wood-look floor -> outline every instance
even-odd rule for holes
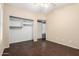
[[[5,49],[3,55],[4,56],[79,56],[79,50],[77,49],[76,49],[62,45],[45,40],[47,41],[38,40],[40,41],[35,42],[31,41],[27,41],[13,44],[10,45],[10,48]]]

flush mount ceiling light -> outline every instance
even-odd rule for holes
[[[34,3],[31,5],[38,7],[48,8],[50,5],[49,3]]]

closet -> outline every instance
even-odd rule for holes
[[[46,21],[44,20],[38,20],[38,39],[46,40]]]
[[[21,18],[12,16],[10,16],[9,23],[9,35],[10,43],[14,43],[19,42],[31,40],[33,39],[33,20]]]

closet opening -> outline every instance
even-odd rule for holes
[[[38,39],[46,40],[46,21],[44,20],[40,20],[36,21],[38,22]]]
[[[12,16],[10,16],[9,19],[9,38],[10,42],[9,40],[10,43],[15,43],[24,41],[33,40],[33,20],[23,18]]]

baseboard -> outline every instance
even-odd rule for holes
[[[19,43],[22,42],[26,42],[24,41],[18,41],[16,42],[10,42],[9,44]],[[31,40],[25,40],[28,41],[35,41],[33,39]]]
[[[36,40],[42,40],[40,39],[45,40],[46,40],[46,38],[39,38]]]
[[[79,50],[79,48],[75,47],[65,44],[56,42],[57,41],[47,40],[48,41],[61,45],[72,48],[78,50]]]
[[[9,44],[15,44],[25,42],[27,41],[21,41],[19,42],[14,42]],[[32,40],[26,40],[29,41],[34,41]]]
[[[8,46],[2,46],[2,48],[0,52],[0,56],[2,56],[3,53],[5,48],[9,48],[9,44]]]
[[[3,53],[5,48],[3,47],[0,52],[0,56],[2,56]]]
[[[1,51],[0,52],[0,56],[2,56],[4,49]]]
[[[36,39],[39,40],[43,38],[41,38]]]

